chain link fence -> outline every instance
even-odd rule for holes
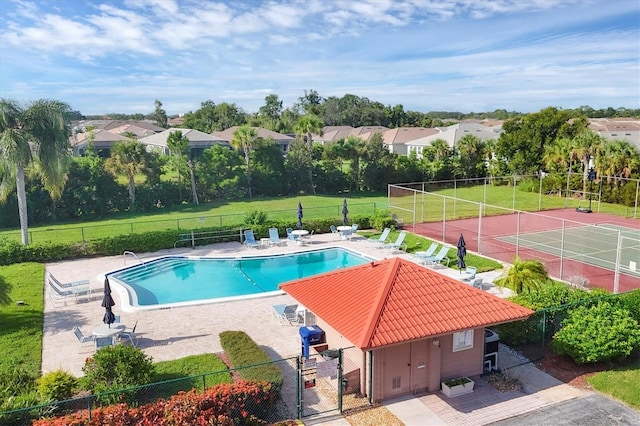
[[[239,212],[234,214],[216,215],[203,214],[199,216],[157,220],[137,221],[113,221],[109,224],[99,225],[86,225],[74,227],[65,225],[37,228],[29,228],[29,241],[33,243],[48,241],[62,242],[87,241],[120,235],[130,235],[154,231],[175,230],[184,232],[201,229],[214,228],[232,228],[242,226],[247,212]],[[315,219],[331,217],[342,220],[342,201],[338,204],[316,207],[304,207],[304,219]],[[377,208],[376,203],[362,203],[350,202],[349,207],[349,215],[372,215]],[[297,205],[289,210],[276,210],[266,211],[267,217],[272,220],[297,220]],[[20,230],[2,232],[3,236],[20,241]]]
[[[256,403],[241,392],[229,396],[225,403],[230,405],[234,398],[246,398],[238,402],[248,416],[254,416],[270,424],[292,420],[341,413],[345,409],[361,408],[369,405],[368,399],[362,396],[355,383],[359,383],[359,372],[349,358],[343,356],[344,351],[355,351],[355,348],[333,350],[324,356],[317,354],[307,359],[301,356],[275,360],[270,363],[281,371],[283,380],[281,386],[275,390],[275,395],[267,401]],[[120,403],[125,403],[131,407],[139,407],[162,399],[166,400],[179,393],[194,390],[201,393],[221,383],[229,383],[244,376],[249,377],[260,372],[265,363],[153,383],[146,385],[93,394],[0,413],[0,426],[15,426],[30,425],[34,419],[63,416],[84,411],[91,417],[98,409]]]

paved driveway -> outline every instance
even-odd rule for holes
[[[566,426],[574,425],[578,426],[623,425],[640,425],[640,412],[634,410],[621,403],[596,393],[588,393],[582,396],[538,409],[528,413],[490,424],[498,426],[538,426],[543,425]]]

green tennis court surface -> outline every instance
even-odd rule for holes
[[[610,270],[615,271],[617,262],[618,246],[620,242],[619,272],[640,277],[640,230],[609,224],[591,226],[568,227],[564,229],[553,230],[501,237],[496,239],[513,244],[518,244],[523,247],[593,265]]]

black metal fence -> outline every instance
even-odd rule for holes
[[[343,374],[343,351],[356,349],[354,348],[332,350],[337,356],[326,358],[318,354],[307,359],[301,356],[271,361],[281,370],[283,379],[282,385],[269,400],[256,403],[245,396],[246,392],[237,392],[235,398],[244,398],[241,404],[247,416],[254,416],[270,424],[278,422],[339,413],[343,411],[343,398],[347,401],[345,409],[368,405],[367,398],[354,398],[355,391],[346,385]],[[174,395],[193,390],[202,393],[221,383],[232,383],[233,377],[253,368],[260,368],[264,364],[247,366],[158,382],[140,386],[87,395],[66,400],[49,402],[39,405],[0,413],[0,426],[15,426],[30,425],[35,419],[76,414],[92,417],[96,415],[100,409],[114,404],[125,403],[130,407],[139,407],[161,399],[169,399]]]

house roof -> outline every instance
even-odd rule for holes
[[[419,339],[433,337],[467,329],[493,325],[528,318],[533,311],[485,292],[481,290],[409,261],[396,257],[281,284],[280,288],[285,291],[355,345],[362,349],[369,349]]]
[[[258,137],[265,139],[271,138],[277,142],[284,143],[289,143],[293,142],[296,138],[290,136],[273,131],[260,127],[251,127],[256,130]],[[234,140],[234,135],[235,131],[241,127],[239,126],[233,126],[223,131],[217,132],[212,132],[211,135],[230,141]]]
[[[189,147],[207,147],[219,144],[226,146],[230,146],[227,140],[217,137],[208,134],[197,130],[180,128],[172,128],[140,139],[139,141],[144,144],[154,146],[167,147],[167,140],[171,133],[179,131],[189,140]]]

